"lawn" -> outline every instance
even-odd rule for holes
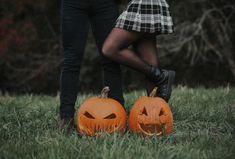
[[[59,131],[58,127],[59,115],[58,117],[59,97],[32,95],[10,96],[0,96],[0,159],[8,158],[27,159],[39,158],[48,159],[61,158],[66,159],[79,158],[141,158],[145,159],[158,158],[166,159],[169,158],[180,159],[184,158],[191,159],[195,158],[200,159],[204,158],[207,159],[235,158],[235,88],[228,88],[206,89],[202,88],[192,89],[182,87],[174,89],[170,103],[174,118],[174,131],[171,136],[158,138],[143,138],[127,132],[123,135],[117,134],[109,135],[105,134],[99,138],[83,137],[78,136],[75,130],[71,135]],[[134,101],[141,95],[145,95],[144,91],[133,91],[125,94],[126,103],[125,108],[129,110]],[[92,94],[87,95],[79,95],[77,103],[77,109],[81,102]]]

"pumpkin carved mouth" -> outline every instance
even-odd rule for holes
[[[86,131],[90,134],[95,134],[97,135],[105,132],[112,133],[118,130],[120,126],[120,123],[115,123],[105,124],[101,122],[97,123],[95,123],[91,125],[85,124],[80,127],[80,129],[83,133],[84,130],[84,132]]]
[[[161,123],[161,117],[165,116],[164,115],[164,113],[163,109],[158,110],[154,108],[155,109],[151,109],[151,111],[147,111],[146,107],[144,107],[142,111],[140,113],[138,125],[140,130],[145,134],[149,136],[153,136],[154,135],[158,136],[162,135],[164,131],[163,130],[164,125],[165,124]]]
[[[147,135],[152,136],[154,135],[159,136],[163,134],[162,127],[160,125],[156,124],[149,124],[139,123],[139,127],[142,131],[144,133]]]

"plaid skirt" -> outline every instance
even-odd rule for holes
[[[121,28],[126,30],[130,30],[139,32],[143,32],[161,34],[168,34],[173,32],[173,23],[171,15],[170,16],[169,6],[166,0],[132,0],[128,3],[127,7],[117,20],[116,23],[115,27],[117,28]]]

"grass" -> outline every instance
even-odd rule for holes
[[[4,96],[0,97],[0,159],[9,158],[25,159],[42,158],[49,159],[96,158],[142,158],[146,159],[157,158],[164,159],[169,158],[180,159],[184,158],[191,159],[209,159],[234,158],[235,154],[235,88],[228,88],[206,89],[202,88],[192,89],[182,87],[174,89],[170,104],[173,112],[175,123],[175,129],[173,134],[168,137],[145,139],[130,133],[109,135],[105,134],[99,138],[83,137],[79,137],[75,130],[70,136],[58,130],[57,124],[59,120],[58,113],[59,97],[26,95],[20,96]],[[144,91],[136,91],[125,94],[126,104],[126,109],[129,110],[131,106],[140,95],[144,95]],[[80,95],[76,105],[85,100],[89,95]]]

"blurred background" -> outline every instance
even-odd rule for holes
[[[235,51],[234,47],[235,41],[235,0],[168,0],[174,21],[175,25],[175,33],[171,35],[158,37],[158,47],[161,67],[176,70],[177,74],[176,84],[191,87],[196,87],[200,86],[209,87],[217,87],[231,85],[235,85]],[[59,90],[59,82],[62,59],[62,51],[60,29],[60,16],[59,11],[60,5],[60,1],[56,0],[0,0],[0,92],[4,94],[5,92],[16,93],[35,93],[56,94]],[[91,33],[90,32],[87,44],[80,77],[81,82],[80,87],[81,91],[86,92],[100,90],[102,86],[102,71],[101,69],[99,55]],[[123,86],[124,90],[140,89],[144,87],[143,82],[144,77],[140,74],[126,67],[122,67],[123,77]],[[120,6],[120,11],[122,10],[122,6]]]

